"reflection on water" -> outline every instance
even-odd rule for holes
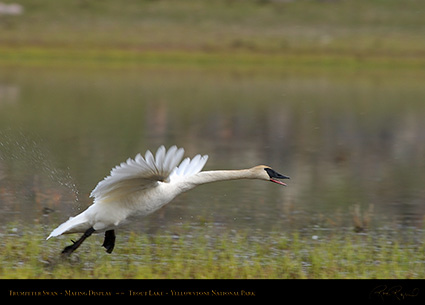
[[[354,227],[358,221],[372,227],[423,227],[425,208],[424,174],[425,132],[423,125],[425,114],[423,74],[404,72],[402,76],[391,71],[368,73],[353,72],[313,73],[290,71],[225,71],[146,69],[63,70],[27,68],[23,69],[2,69],[0,73],[0,139],[0,200],[2,221],[47,222],[51,227],[90,204],[88,194],[113,166],[148,149],[155,150],[160,144],[184,146],[187,157],[199,153],[211,156],[205,169],[234,169],[266,164],[292,177],[286,188],[259,181],[236,181],[205,185],[179,197],[169,206],[135,224],[147,231],[172,224],[204,225],[234,229],[249,227],[262,230]]]

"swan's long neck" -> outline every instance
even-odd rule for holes
[[[194,182],[199,185],[199,184],[203,184],[213,182],[230,180],[245,179],[250,179],[254,178],[250,169],[244,169],[240,170],[224,170],[208,171],[204,171],[197,174],[194,178]]]
[[[205,171],[200,172],[197,174],[192,176],[187,180],[185,182],[185,188],[184,186],[185,191],[193,188],[199,185],[207,183],[222,181],[242,179],[254,179],[252,171],[249,169],[243,169],[241,170],[227,170]]]

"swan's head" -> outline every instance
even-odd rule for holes
[[[275,183],[285,186],[287,184],[277,179],[290,179],[290,177],[288,176],[283,175],[273,170],[270,166],[260,165],[253,168],[252,169],[257,177],[257,178]]]

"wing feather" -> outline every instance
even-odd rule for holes
[[[100,181],[91,193],[89,197],[94,197],[95,201],[111,197],[126,195],[136,191],[155,186],[160,181],[169,181],[169,177],[176,168],[177,164],[181,161],[184,153],[184,149],[173,146],[166,152],[165,146],[161,146],[157,151],[155,156],[148,150],[143,158],[141,154],[137,154],[134,160],[130,158],[113,168],[110,173],[104,180]]]
[[[163,168],[165,156],[165,151],[166,151],[164,146],[161,146],[157,151],[155,157],[155,162],[156,168],[157,168],[159,172],[163,171]]]
[[[202,155],[196,155],[192,160],[189,158],[185,158],[172,174],[170,178],[172,182],[172,180],[177,178],[178,177],[185,177],[199,173],[205,165],[208,159],[208,155],[200,156]]]
[[[148,166],[148,169],[155,171],[158,171],[157,167],[156,169],[155,161],[154,157],[150,150],[147,150],[146,154],[145,152],[145,159]]]
[[[184,150],[182,149],[178,149],[176,148],[178,147],[174,146],[169,149],[167,154],[165,158],[164,167],[168,168],[172,168],[173,170],[177,167],[179,163],[182,159],[184,154]]]

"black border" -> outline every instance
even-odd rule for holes
[[[16,299],[32,297],[53,298],[62,297],[79,298],[83,297],[94,298],[100,297],[106,300],[112,297],[116,299],[129,298],[134,300],[170,297],[179,298],[190,297],[194,298],[217,297],[245,298],[249,299],[271,297],[281,301],[285,300],[289,301],[354,302],[377,304],[425,304],[425,280],[0,280],[1,298]]]

